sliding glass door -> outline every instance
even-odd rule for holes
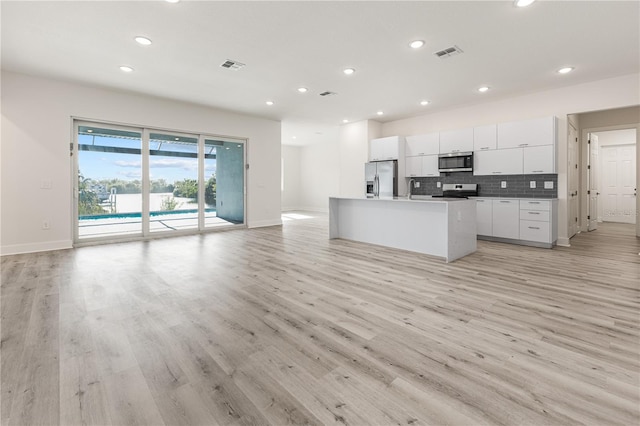
[[[74,172],[78,177],[75,186],[76,211],[75,242],[86,242],[94,240],[132,238],[172,233],[191,233],[219,227],[237,226],[245,224],[245,141],[241,139],[140,128],[133,128],[78,121],[75,125],[76,138]]]

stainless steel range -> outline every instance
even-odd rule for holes
[[[478,196],[478,184],[443,184],[442,188],[443,190],[443,195],[435,195],[432,197],[457,198],[467,198],[471,196]]]

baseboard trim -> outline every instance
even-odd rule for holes
[[[557,241],[557,245],[560,246],[565,247],[569,247],[571,246],[569,238],[559,237]]]
[[[0,248],[0,256],[4,256],[40,252],[58,250],[69,249],[73,248],[72,241],[70,240],[59,240],[61,241],[56,241],[37,243],[2,246]]]
[[[282,221],[283,220],[280,219],[276,220],[272,220],[256,221],[252,221],[248,226],[248,228],[257,228],[261,227],[278,226],[282,226]]]

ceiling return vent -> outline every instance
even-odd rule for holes
[[[463,53],[463,52],[459,47],[454,45],[454,46],[438,51],[434,53],[437,57],[444,59],[453,56]]]
[[[228,59],[223,63],[220,66],[223,68],[231,69],[232,70],[237,70],[245,66],[245,64],[240,62]]]
[[[327,91],[325,91],[319,94],[319,95],[324,97],[329,96],[333,96],[338,94],[335,92]]]

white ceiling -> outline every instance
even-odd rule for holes
[[[511,1],[480,2],[392,1],[283,1],[182,1],[176,5],[163,1],[5,1],[1,1],[2,47],[2,69],[182,100],[283,121],[283,143],[304,144],[335,136],[343,119],[387,121],[520,94],[638,72],[640,68],[640,1],[539,1],[527,8],[516,8]],[[465,53],[441,60],[433,52],[457,44]],[[219,67],[227,58],[243,62],[247,67],[234,71]],[[132,39],[139,34],[154,40],[152,46],[142,47]],[[423,39],[426,46],[416,50],[408,48],[409,41]],[[562,66],[574,66],[576,71],[562,76],[555,71]],[[117,68],[125,63],[136,70],[128,75]],[[341,72],[346,67],[354,67],[357,73],[348,77]],[[485,84],[493,89],[482,95],[476,89]],[[319,93],[328,90],[338,95],[322,98]],[[305,95],[297,92],[300,85],[310,89]],[[427,107],[418,105],[423,98],[432,101]],[[276,103],[267,107],[267,99]]]

